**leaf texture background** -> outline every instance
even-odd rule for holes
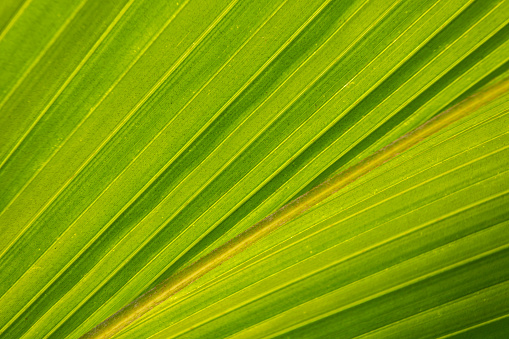
[[[0,6],[0,311],[0,338],[78,338],[146,290],[228,240],[325,179],[383,147],[491,81],[506,76],[509,63],[509,1],[386,1],[260,1],[24,0],[4,0]],[[503,335],[508,323],[508,165],[509,99],[504,96],[369,174],[171,298],[117,336],[125,338],[315,337],[472,336]]]

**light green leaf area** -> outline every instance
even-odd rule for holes
[[[492,81],[506,76],[509,65],[509,0],[413,1],[377,0],[364,1],[130,0],[3,0],[0,9],[0,338],[78,338],[159,282],[208,253],[333,174],[356,163]],[[170,298],[116,336],[120,338],[242,338],[441,337],[505,337],[509,330],[509,99],[506,95],[441,131],[353,183]]]
[[[509,211],[505,207],[509,202],[509,173],[506,165],[509,152],[509,101],[506,97],[504,101],[438,135],[371,173],[332,198],[276,231],[245,252],[225,263],[217,271],[156,309],[122,337],[146,337],[157,333],[154,338],[230,336],[237,338],[268,337],[321,337],[338,333],[339,337],[351,337],[363,334],[367,337],[409,336],[435,337],[478,325],[493,318],[509,316],[508,261]]]

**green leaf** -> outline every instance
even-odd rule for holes
[[[153,286],[215,249],[317,184],[365,158],[492,81],[506,76],[509,63],[509,2],[500,0],[456,1],[260,1],[24,0],[6,0],[0,4],[0,299],[0,338],[78,338]],[[507,335],[509,226],[508,191],[509,99],[506,95],[452,125],[366,175],[317,206],[271,234],[162,303],[117,335],[124,338],[171,337],[207,338],[236,337],[436,337],[449,335],[486,337]]]

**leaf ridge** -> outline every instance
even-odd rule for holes
[[[78,169],[71,178],[66,181],[54,195],[36,214],[9,245],[0,254],[0,259],[13,245],[30,227],[58,197],[73,180],[94,158],[97,154],[125,124],[157,89],[160,87],[169,76],[191,53],[197,46],[200,42],[195,42],[159,80],[144,97],[141,101],[137,103],[133,109],[128,113],[110,134],[96,149]],[[230,4],[199,37],[197,41],[202,41],[205,37],[221,20],[234,6],[239,0],[233,0]]]
[[[414,227],[403,233],[398,234],[385,239],[361,250],[340,258],[338,260],[332,261],[329,264],[292,280],[287,280],[285,284],[281,285],[274,289],[270,289],[259,295],[242,303],[237,304],[235,309],[222,312],[216,313],[217,317],[211,318],[207,318],[207,322],[223,315],[252,302],[262,298],[277,291],[285,288],[300,281],[318,274],[324,271],[361,255],[368,251],[372,251],[382,246],[413,233],[417,232],[432,225],[438,221],[474,208],[484,203],[502,196],[506,195],[509,191],[505,191],[491,196],[464,207],[455,210],[448,213],[444,216],[440,216],[436,218]],[[375,229],[371,229],[344,240],[337,244],[320,252],[315,253],[302,260],[304,261],[311,260],[327,252],[339,247],[361,235],[367,233],[371,232]],[[237,294],[251,287],[252,285],[260,283],[284,271],[290,270],[299,265],[301,261],[279,270],[250,285],[248,285],[232,294],[233,295]],[[441,200],[449,196],[471,187],[469,186],[457,191],[451,193],[436,200],[432,201],[425,205],[418,207],[421,209],[431,204]],[[297,243],[293,243],[287,247],[272,253],[261,259],[263,260],[293,246],[302,241],[301,239]],[[163,312],[168,308],[175,305],[171,304],[155,313],[144,319],[145,321],[158,315]],[[219,280],[217,283],[225,279],[230,278],[248,267],[244,267],[239,271],[235,271],[231,275]],[[336,226],[346,219],[342,219],[335,223],[328,226],[328,228]],[[394,220],[391,219],[376,227],[378,229]],[[444,247],[462,239],[460,238],[441,246]],[[194,315],[194,313],[178,321],[180,322],[186,320]],[[223,300],[219,300],[206,307],[211,307]],[[486,181],[501,174],[497,174],[483,181]],[[475,182],[472,186],[480,184]],[[256,262],[249,265],[249,267],[257,263]],[[398,219],[405,215],[397,216]],[[413,212],[413,210],[406,213],[408,214]],[[379,273],[375,271],[372,275]],[[465,167],[460,165],[458,168]],[[214,285],[209,285],[208,288]],[[316,235],[312,234],[310,237]],[[478,231],[483,232],[484,230]]]
[[[289,159],[287,163],[283,164],[281,168],[259,186],[255,189],[257,190],[265,184],[278,173],[282,170],[284,166],[286,166],[300,154],[304,152],[306,148],[310,146],[314,141],[324,134],[337,123],[342,117],[347,114],[343,111],[339,117],[333,121],[326,127],[314,138],[299,151],[292,159]],[[296,177],[301,173],[311,164],[314,159],[316,159],[334,146],[338,142],[340,142],[338,138],[334,143],[328,146],[309,161],[308,164],[291,176],[288,180],[290,180]],[[365,95],[358,100],[346,109],[346,111],[351,111],[357,104],[361,102],[361,99],[365,97]],[[302,184],[299,188],[294,191],[294,194],[300,191],[304,187],[310,183],[314,179],[312,178],[307,182]],[[274,192],[263,201],[267,201],[278,193],[279,190]],[[383,78],[367,92],[374,90],[376,86],[382,83],[385,78]],[[257,210],[255,208],[252,212],[245,216],[243,220],[254,214]],[[389,97],[395,94],[400,88],[397,88]],[[239,205],[249,198],[249,196],[240,202]],[[351,129],[355,127],[355,125],[349,129],[344,133],[347,133]],[[346,153],[350,148],[354,146],[354,145],[348,148],[344,151]],[[394,69],[395,69],[403,63],[396,65]],[[430,38],[439,32],[436,31]],[[390,118],[393,114],[392,113],[386,118]],[[419,74],[415,74],[411,79],[417,76]],[[338,158],[345,154],[341,153],[338,157]],[[319,109],[323,108],[325,106],[321,106]],[[367,119],[369,113],[365,116]],[[416,50],[422,46],[420,45]],[[450,48],[448,45],[446,49]],[[461,9],[467,8],[466,6]],[[458,39],[464,36],[464,34],[459,38]],[[378,107],[377,105],[373,110]],[[402,86],[407,83],[405,82],[401,87]],[[236,206],[233,208],[237,208],[237,204]],[[435,57],[432,61],[436,59]],[[364,116],[361,120],[364,119]],[[450,21],[453,19],[452,17]],[[338,95],[339,93],[335,94]]]
[[[12,27],[17,21],[20,16],[21,16],[32,1],[33,0],[24,0],[23,4],[20,6],[15,15],[11,18],[9,22],[3,29],[0,33],[0,41],[2,40]]]

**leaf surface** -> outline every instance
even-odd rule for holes
[[[0,15],[0,105],[0,338],[77,338],[159,282],[193,262],[333,174],[361,160],[493,80],[506,76],[509,63],[509,3],[505,1],[186,1],[65,1],[29,0],[2,2]],[[273,234],[150,312],[119,336],[128,338],[163,337],[319,337],[340,333],[344,336],[389,336],[413,332],[432,337],[463,331],[494,331],[507,314],[507,201],[508,98],[503,97],[383,166]]]

